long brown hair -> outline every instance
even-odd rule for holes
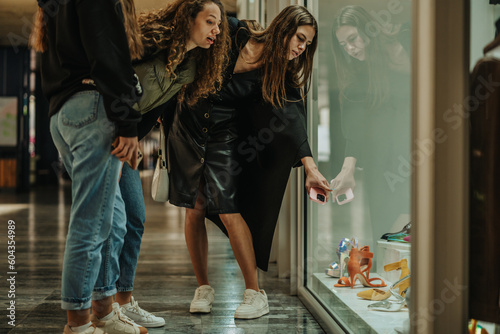
[[[139,15],[139,24],[141,29],[143,42],[147,51],[168,50],[166,69],[170,75],[174,75],[173,68],[184,60],[187,50],[186,45],[190,38],[190,27],[197,16],[204,8],[206,4],[214,3],[219,7],[221,14],[220,32],[212,46],[207,49],[197,47],[189,52],[190,57],[195,57],[197,68],[196,78],[194,82],[186,85],[179,91],[178,98],[179,103],[185,100],[191,107],[201,98],[205,98],[219,90],[223,81],[223,72],[227,64],[230,41],[227,21],[222,3],[218,0],[174,0],[164,8]]]
[[[135,8],[133,0],[119,0],[123,14],[124,22],[124,26],[129,46],[131,57],[133,59],[139,59],[143,53],[143,46],[140,37],[140,32],[135,11]],[[35,13],[34,26],[30,36],[29,45],[38,52],[46,52],[48,45],[48,34],[46,22],[47,18],[46,15],[48,15],[40,5]],[[43,5],[43,0],[38,3]]]
[[[352,85],[357,87],[360,75],[366,75],[361,81],[367,81],[367,103],[370,108],[375,108],[385,101],[389,95],[389,85],[387,73],[388,66],[390,59],[387,54],[387,46],[397,40],[397,35],[400,31],[401,25],[395,24],[384,27],[361,6],[347,6],[342,8],[334,21],[333,28],[333,48],[337,74],[340,90],[340,100],[351,97],[345,96],[346,88]],[[340,46],[336,36],[336,31],[343,26],[351,26],[357,28],[359,34],[365,44],[366,56],[366,60],[362,62],[349,56],[342,46]]]
[[[259,43],[263,43],[263,50],[257,62],[263,62],[264,75],[263,77],[262,94],[265,101],[270,103],[275,107],[282,107],[286,97],[285,84],[288,83],[293,87],[298,88],[303,88],[312,75],[313,59],[317,46],[318,25],[314,17],[305,7],[298,5],[292,5],[286,7],[277,15],[266,29],[261,31],[248,27],[250,33],[250,37]],[[309,25],[313,27],[315,31],[315,35],[311,43],[300,56],[292,60],[289,60],[289,45],[292,38],[296,32],[298,27],[305,25]]]

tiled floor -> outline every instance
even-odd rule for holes
[[[289,280],[276,278],[276,264],[271,264],[269,272],[260,272],[260,285],[269,294],[270,314],[259,319],[243,321],[233,320],[234,310],[241,303],[244,283],[227,238],[209,222],[209,275],[217,296],[210,315],[190,315],[188,308],[196,286],[196,280],[192,270],[184,238],[183,210],[154,202],[146,194],[147,221],[137,273],[134,295],[142,307],[166,319],[166,326],[148,331],[153,334],[171,333],[323,333],[322,329],[296,296],[289,296]],[[39,188],[28,194],[19,194],[0,192],[0,243],[1,247],[0,262],[0,333],[61,333],[66,321],[65,312],[60,309],[60,286],[61,266],[71,198],[70,186]],[[15,222],[15,297],[9,297],[7,249],[9,219]],[[7,309],[11,300],[15,300],[15,328],[8,324]],[[147,186],[144,193],[148,194]]]

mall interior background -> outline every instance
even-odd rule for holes
[[[314,75],[307,104],[310,142],[320,170],[329,181],[340,172],[345,157],[346,137],[354,136],[354,131],[371,131],[363,149],[374,154],[384,154],[380,166],[370,163],[357,165],[355,200],[342,206],[330,202],[323,206],[308,201],[303,191],[303,171],[295,171],[290,178],[274,246],[273,257],[278,263],[278,275],[292,280],[291,293],[298,294],[318,318],[326,331],[364,332],[381,332],[404,325],[416,312],[375,313],[367,309],[368,303],[355,298],[360,289],[333,288],[336,279],[326,275],[325,271],[332,262],[337,261],[337,246],[342,238],[357,238],[360,245],[368,245],[374,254],[372,273],[392,283],[397,275],[384,273],[383,265],[406,258],[419,285],[412,288],[432,302],[441,291],[429,284],[440,261],[451,262],[439,247],[453,241],[454,236],[442,235],[442,244],[434,237],[427,243],[380,242],[381,235],[387,232],[397,232],[410,222],[419,225],[417,233],[423,233],[440,222],[433,220],[415,222],[415,217],[425,217],[414,208],[421,208],[422,198],[431,198],[430,194],[423,193],[420,186],[427,181],[419,172],[421,166],[412,165],[410,156],[415,147],[421,121],[417,114],[421,107],[425,80],[433,80],[426,86],[440,89],[448,70],[461,77],[463,88],[457,88],[458,94],[465,94],[468,73],[482,56],[482,48],[495,38],[495,22],[500,16],[500,6],[491,4],[488,0],[460,1],[444,1],[434,5],[432,1],[388,0],[344,0],[270,1],[260,0],[234,1],[226,0],[227,11],[241,18],[256,19],[266,25],[285,5],[298,3],[307,6],[317,18],[320,32]],[[36,56],[26,45],[36,4],[28,0],[0,0],[0,192],[27,192],[50,185],[56,185],[66,177],[48,130],[48,105],[41,93]],[[332,21],[343,6],[361,5],[385,24],[401,25],[410,29],[405,41],[411,62],[407,72],[391,83],[399,107],[396,119],[391,114],[371,119],[369,125],[362,114],[353,119],[342,113],[333,49],[335,38]],[[441,49],[453,38],[464,42],[460,54],[451,61],[457,67],[450,69],[439,65]],[[157,137],[156,132],[142,142],[145,158],[141,167],[145,171],[154,169]],[[440,315],[424,320],[431,322],[448,321],[458,316],[458,323],[464,328],[467,322],[467,297],[462,295],[456,312],[441,320]],[[422,75],[430,67],[424,64],[422,54],[431,46],[437,59],[436,77],[429,79]],[[135,1],[139,10],[161,6],[161,0]],[[460,282],[467,284],[467,259],[464,255],[463,268],[457,269]],[[467,188],[460,191],[462,201],[453,209],[466,211]],[[456,224],[457,240],[466,240],[464,222]],[[397,191],[385,191],[394,173]],[[459,254],[467,254],[467,242],[457,242]],[[449,102],[442,102],[447,107],[464,98],[452,97]],[[468,132],[464,130],[456,141],[467,141]],[[374,169],[384,176],[382,180],[372,178]],[[427,157],[434,164],[442,163],[431,154]],[[446,167],[436,166],[436,173],[446,173]],[[424,40],[425,33],[436,37],[432,40]],[[441,158],[451,149],[443,146]],[[454,227],[454,222],[443,222],[449,229]],[[438,326],[425,333],[439,333]],[[396,165],[384,165],[394,157]],[[437,108],[434,117],[445,110]],[[423,258],[437,259],[433,264]],[[466,23],[453,25],[454,20]],[[427,15],[430,24],[424,24]]]

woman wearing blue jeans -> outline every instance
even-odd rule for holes
[[[50,131],[66,169],[72,180],[72,204],[63,264],[61,297],[63,310],[67,310],[68,322],[64,329],[64,334],[75,333],[124,333],[137,334],[141,332],[140,328],[122,316],[116,304],[112,305],[119,273],[118,257],[126,230],[125,223],[125,210],[118,185],[121,161],[131,160],[132,166],[137,164],[137,124],[142,116],[131,107],[140,99],[138,83],[131,65],[131,58],[138,58],[142,51],[137,29],[133,0],[92,0],[64,1],[38,0],[39,6],[32,38],[32,46],[41,53],[42,88],[49,101]]]

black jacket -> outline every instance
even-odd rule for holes
[[[65,102],[77,92],[87,90],[97,90],[102,95],[108,118],[117,124],[117,136],[130,137],[137,136],[137,123],[141,118],[140,113],[131,107],[141,98],[136,87],[137,81],[134,76],[128,44],[124,29],[122,12],[119,0],[75,0],[62,2],[54,1],[39,1],[39,5],[44,9],[47,22],[48,34],[48,50],[42,54],[41,59],[42,89],[50,104],[49,115],[57,113]],[[85,79],[92,79],[95,85],[81,83]]]
[[[469,260],[469,317],[494,323],[500,323],[500,249],[498,245],[500,237],[500,132],[500,91],[497,84],[487,85],[500,82],[500,58],[486,57],[479,60],[474,69],[470,79],[470,96],[475,97],[466,108],[471,111],[470,116],[470,168],[469,205],[470,209]],[[448,120],[458,124],[464,121],[462,115],[453,113]]]
[[[193,208],[195,203],[201,179],[205,180],[207,217],[228,234],[217,213],[234,213],[232,203],[236,201],[236,206],[248,225],[252,235],[257,264],[260,269],[267,270],[272,240],[288,178],[292,167],[301,165],[300,159],[306,156],[312,156],[307,139],[305,109],[299,90],[287,86],[287,101],[283,108],[274,108],[263,100],[261,90],[261,70],[256,70],[234,75],[233,70],[241,47],[247,42],[249,37],[244,28],[244,23],[231,18],[229,22],[233,39],[230,61],[226,74],[226,79],[221,90],[217,95],[200,102],[197,107],[187,111],[182,109],[177,109],[170,131],[167,148],[170,177],[170,202],[176,205]]]

